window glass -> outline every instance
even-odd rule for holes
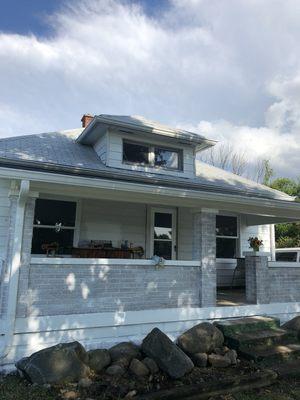
[[[157,212],[156,214],[155,212],[154,223],[154,238],[157,239],[167,239],[171,240],[172,238],[172,214],[165,213],[161,213]]]
[[[276,261],[296,262],[297,262],[297,252],[277,252],[276,255]]]
[[[154,245],[153,254],[162,257],[166,259],[172,259],[172,249],[173,243],[172,238],[172,234],[173,220],[172,222],[173,214],[166,212],[155,212],[154,217]]]
[[[54,248],[55,250],[55,254],[61,255],[66,254],[71,254],[71,250],[73,246],[74,229],[62,229],[59,231],[57,231],[53,228],[38,228],[34,227],[33,229],[32,250],[32,254],[47,254],[47,249]]]
[[[237,254],[236,253],[237,243],[237,239],[219,238],[217,238],[216,247],[216,257],[219,258],[236,258]]]
[[[216,235],[219,236],[228,236],[237,237],[237,217],[231,216],[227,216],[217,215],[216,218]]]
[[[123,142],[123,161],[128,162],[138,163],[141,164],[149,164],[149,147],[144,145],[125,142]]]
[[[154,255],[156,255],[163,258],[168,260],[172,259],[172,241],[161,241],[157,240],[159,241],[154,241]]]
[[[76,202],[42,199],[37,199],[35,207],[34,223],[32,243],[32,254],[45,254],[49,255],[62,254],[70,254],[73,243],[76,215]]]
[[[179,169],[179,152],[177,151],[173,151],[171,150],[158,147],[155,147],[154,154],[155,152],[155,165],[158,166],[167,167],[165,168]]]
[[[62,224],[62,226],[68,226],[73,227],[75,226],[76,206],[76,202],[62,201],[42,199],[37,199],[36,202],[35,208],[34,225],[49,225]]]

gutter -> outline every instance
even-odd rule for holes
[[[4,334],[4,343],[0,351],[0,360],[3,360],[8,354],[11,348],[15,329],[18,289],[21,262],[22,248],[22,241],[24,225],[25,207],[29,192],[30,184],[29,180],[21,180],[19,195],[17,203],[16,215],[14,231],[14,235],[11,258],[9,261],[9,268],[8,303],[6,315],[6,325],[5,323],[6,330]]]
[[[142,178],[129,173],[129,171],[110,169],[109,171],[105,170],[99,170],[84,168],[76,168],[66,165],[59,165],[52,163],[24,160],[16,160],[1,158],[0,156],[0,168],[8,168],[34,171],[35,172],[41,172],[45,171],[61,175],[72,175],[77,177],[88,178],[108,179],[114,181],[136,182],[153,186],[166,187],[176,189],[184,189],[184,191],[194,191],[201,192],[205,191],[217,194],[228,195],[235,197],[250,197],[254,199],[290,202],[294,204],[295,197],[288,196],[283,194],[281,199],[273,199],[259,194],[254,190],[244,190],[239,188],[235,189],[236,194],[225,188],[218,188],[212,185],[192,182],[187,178],[182,178],[182,181],[175,180],[170,176],[159,176],[159,179],[152,175],[148,174],[144,174]]]

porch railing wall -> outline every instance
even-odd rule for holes
[[[80,259],[75,260],[61,259],[57,261],[48,258],[47,262],[32,261],[30,265],[28,291],[20,296],[27,299],[27,316],[60,315],[107,312],[116,312],[183,307],[199,307],[200,295],[200,263],[188,261],[184,262],[167,262],[163,268],[157,269],[151,260],[102,260]]]

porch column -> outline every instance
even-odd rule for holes
[[[219,211],[212,209],[201,209],[201,211],[195,212],[194,216],[193,237],[193,260],[200,260],[201,264],[200,293],[200,307],[208,307],[216,305],[216,215]]]
[[[20,187],[12,187],[10,194],[10,210],[7,249],[6,266],[5,284],[7,292],[7,302],[6,307],[9,314],[23,317],[27,315],[28,289],[29,268],[31,255],[31,247],[35,201],[38,193],[29,191],[29,181],[22,181]],[[16,296],[18,296],[17,303],[14,304]]]
[[[245,273],[246,295],[246,301],[250,303],[259,304],[267,304],[270,302],[269,297],[269,287],[270,283],[269,280],[268,259],[269,253],[257,252],[245,252]]]

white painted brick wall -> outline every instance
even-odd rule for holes
[[[154,266],[132,265],[123,266],[115,265],[90,266],[86,265],[45,265],[31,264],[30,269],[28,293],[23,297],[27,300],[28,315],[59,315],[66,314],[106,312],[110,311],[119,312],[131,310],[155,309],[179,307],[199,307],[200,278],[200,267],[190,267],[168,266],[162,269],[156,270]]]

